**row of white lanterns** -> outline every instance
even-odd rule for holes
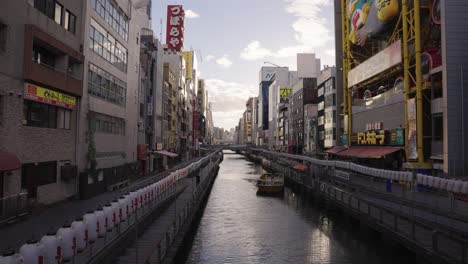
[[[158,201],[158,198],[178,181],[188,176],[191,172],[199,168],[215,154],[212,154],[199,160],[182,169],[172,172],[168,176],[157,182],[148,185],[137,190],[132,191],[94,211],[89,211],[82,217],[78,218],[70,224],[65,224],[55,233],[49,232],[39,240],[30,240],[25,244],[21,246],[17,254],[13,251],[4,253],[0,258],[0,264],[46,264],[70,262],[74,256],[82,252],[90,245],[105,237],[106,233],[111,231],[120,224],[124,222],[137,212],[152,205]]]

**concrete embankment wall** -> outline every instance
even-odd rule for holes
[[[357,219],[363,224],[382,233],[408,248],[431,263],[468,263],[468,242],[466,234],[468,224],[462,219],[457,219],[456,214],[450,215],[440,211],[428,209],[430,205],[417,203],[410,199],[422,192],[415,185],[409,188],[405,185],[400,186],[399,181],[387,182],[368,177],[365,183],[360,175],[355,175],[351,173],[343,174],[333,168],[326,166],[315,166],[305,163],[298,163],[291,159],[283,160],[270,156],[266,157],[257,153],[246,155],[254,161],[262,164],[265,169],[275,172],[284,173],[286,184],[300,191],[312,194],[313,197],[324,200],[328,204],[343,211]],[[396,193],[402,189],[402,194]]]

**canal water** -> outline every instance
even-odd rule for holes
[[[401,247],[372,231],[359,226],[358,222],[339,213],[328,210],[310,196],[301,195],[286,187],[283,198],[265,197],[257,196],[255,183],[263,171],[262,167],[249,161],[243,156],[226,151],[216,180],[214,184],[185,263],[205,263],[209,264],[228,263],[380,263],[416,263],[415,257]]]

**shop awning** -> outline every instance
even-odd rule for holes
[[[396,152],[402,150],[402,148],[398,147],[374,147],[358,146],[354,146],[337,153],[337,155],[341,156],[345,156],[363,158],[380,158],[382,157]]]
[[[177,157],[178,155],[178,154],[170,152],[163,150],[159,151],[154,151],[154,153],[167,156],[174,158],[172,157]]]
[[[325,151],[326,153],[335,154],[336,154],[347,149],[346,147],[340,146],[336,146],[332,148]]]
[[[21,167],[21,163],[15,154],[7,152],[0,152],[0,171],[10,171],[18,169]]]

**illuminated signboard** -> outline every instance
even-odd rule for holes
[[[48,104],[62,107],[70,109],[76,109],[76,98],[65,94],[35,85],[27,83],[25,84],[24,98],[30,100]]]
[[[170,50],[181,51],[183,46],[184,36],[184,23],[185,15],[184,10],[182,5],[168,5],[167,14],[167,24],[166,39],[166,43]]]
[[[370,146],[404,146],[405,142],[404,129],[402,128],[399,128],[391,130],[379,130],[362,132],[356,133],[351,136],[351,145]]]

